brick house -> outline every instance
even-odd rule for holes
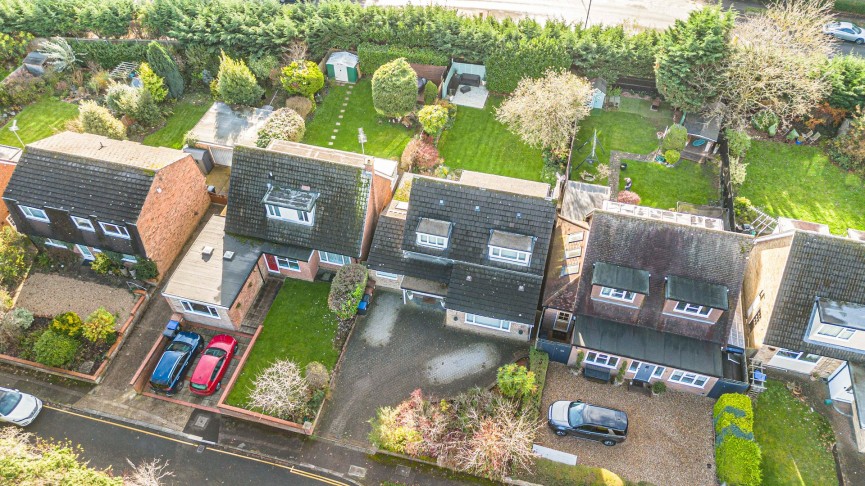
[[[166,148],[145,146],[135,142],[114,140],[96,135],[64,132],[28,145],[15,170],[3,195],[16,227],[40,246],[69,249],[85,260],[93,260],[98,252],[115,252],[124,262],[132,264],[143,257],[154,261],[161,275],[167,271],[196,227],[209,204],[204,178],[191,156],[180,151]]]
[[[576,362],[579,352],[584,356],[583,364],[597,371],[607,370],[612,377],[622,365],[626,366],[625,378],[646,385],[663,380],[669,388],[714,397],[728,391],[743,391],[747,386],[740,298],[743,276],[753,240],[750,236],[724,231],[720,220],[607,201],[602,209],[593,212],[576,298],[576,315],[573,327],[570,363]]]
[[[343,265],[364,260],[368,251],[379,214],[391,199],[396,178],[396,162],[353,153],[283,141],[275,141],[266,149],[240,145],[235,147],[228,201],[224,214],[211,217],[171,277],[163,292],[171,307],[188,320],[221,327],[238,329],[268,276],[312,281],[321,270],[335,272]]]
[[[13,173],[18,161],[23,151],[19,148],[0,145],[0,193],[4,192]],[[4,202],[0,199],[0,228],[13,224],[8,208]]]
[[[555,216],[555,201],[551,198],[550,185],[464,170],[459,181],[454,181],[404,174],[398,194],[402,200],[392,202],[379,221],[368,263],[378,285],[401,290],[405,303],[440,306],[446,310],[446,325],[524,340],[530,339],[535,321]]]

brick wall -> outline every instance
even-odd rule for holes
[[[158,171],[143,205],[137,226],[147,256],[156,263],[161,277],[165,275],[204,215],[211,202],[206,191],[205,179],[192,157],[188,156]]]
[[[366,260],[378,219],[382,211],[387,207],[391,200],[393,195],[393,181],[374,173],[371,186],[371,190],[364,227],[364,231],[361,250],[360,260]]]
[[[398,275],[396,280],[392,279],[386,278],[379,276],[377,271],[373,270],[369,271],[371,279],[375,280],[377,288],[379,287],[396,290],[401,290],[401,286],[404,276],[402,275]]]
[[[768,325],[772,317],[775,304],[792,243],[792,235],[786,235],[781,237],[773,236],[757,239],[749,260],[746,266],[743,282],[742,298],[742,307],[744,315],[746,338],[749,347],[761,348],[768,330]],[[754,324],[753,319],[757,312],[761,313],[758,321]],[[753,322],[754,328],[749,327]]]
[[[15,168],[15,163],[4,161],[0,161],[0,195],[4,192]],[[9,211],[4,201],[0,198],[0,228],[9,225],[7,218],[9,215]]]
[[[498,330],[479,325],[470,324],[465,322],[465,313],[463,312],[448,309],[446,313],[445,325],[481,334],[488,334],[494,336],[515,339],[523,341],[527,341],[530,339],[532,326],[525,324],[511,322],[510,331]]]
[[[235,329],[239,329],[245,316],[254,303],[260,291],[264,284],[267,273],[267,269],[264,255],[262,255],[255,266],[250,273],[240,292],[228,312],[229,318]]]
[[[300,267],[299,271],[295,271],[288,269],[279,269],[278,274],[285,277],[307,281],[313,281],[317,273],[319,264],[319,257],[317,251],[312,251],[312,255],[309,262],[298,261],[299,267]],[[264,270],[272,275],[277,273],[270,270],[270,268],[277,268],[275,260],[272,256],[265,255],[265,258],[269,259],[271,263],[264,262],[265,265]]]

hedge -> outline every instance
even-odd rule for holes
[[[363,296],[368,277],[367,267],[356,263],[342,266],[337,272],[332,282],[330,292],[328,296],[328,305],[331,310],[336,313],[339,318],[344,320],[352,317],[356,314],[358,305]]]
[[[759,486],[762,482],[761,459],[761,450],[755,442],[734,436],[728,436],[716,449],[716,471],[719,481],[724,482],[731,486]]]
[[[713,408],[713,417],[717,418],[722,412],[727,411],[728,407],[734,409],[742,411],[747,416],[748,420],[753,422],[754,415],[753,412],[753,406],[750,397],[737,393],[728,393],[720,396]]]
[[[448,56],[429,49],[414,48],[366,43],[361,43],[357,48],[358,60],[360,67],[364,72],[371,73],[375,72],[379,67],[397,58],[405,58],[409,63],[435,65],[440,66],[446,66],[449,62]]]
[[[540,78],[549,68],[566,70],[570,68],[572,61],[564,45],[551,38],[537,38],[529,40],[524,40],[517,42],[509,42],[501,45],[486,61],[487,88],[492,91],[505,93],[513,91],[523,77]]]
[[[147,42],[129,41],[89,41],[69,40],[70,45],[79,58],[85,62],[91,61],[97,64],[101,68],[105,70],[111,70],[122,62],[126,61],[139,63],[146,61],[147,46]]]

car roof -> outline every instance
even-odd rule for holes
[[[583,410],[583,423],[604,426],[620,430],[626,430],[628,425],[627,415],[621,411],[592,405],[586,404]]]
[[[222,349],[228,351],[236,343],[236,339],[230,335],[224,334],[213,336],[206,347],[209,348],[215,348]]]
[[[197,383],[208,383],[215,367],[221,357],[219,357],[208,355],[202,355],[198,363],[195,368],[191,381]]]
[[[193,332],[185,331],[180,331],[174,338],[171,342],[180,342],[187,343],[192,345],[196,342],[200,342],[201,338],[199,334]]]
[[[151,377],[151,381],[166,383],[170,380],[172,372],[185,354],[175,351],[165,351],[156,366]]]
[[[830,22],[827,27],[838,28],[851,28],[855,25],[851,22]]]

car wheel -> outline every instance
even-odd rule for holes
[[[233,348],[233,354],[237,354],[236,353],[238,349],[238,344],[236,343]]]
[[[218,382],[215,388],[216,391],[219,391],[221,388],[221,382]]]
[[[567,436],[567,432],[563,430],[556,430],[555,433],[558,436]]]
[[[864,42],[865,44],[865,39],[860,38],[855,41],[855,43],[858,45],[863,45]]]
[[[613,441],[608,439],[609,440],[606,440],[602,441],[602,444],[609,447],[616,445],[616,442]]]

